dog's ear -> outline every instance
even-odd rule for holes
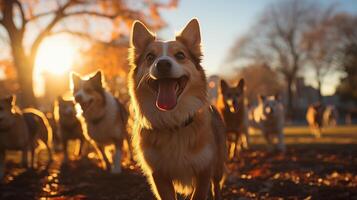
[[[280,101],[281,99],[280,95],[278,94],[280,93],[276,93],[274,96],[274,98],[276,101]]]
[[[240,80],[237,85],[236,88],[241,91],[243,92],[244,91],[245,83],[244,79],[243,78],[241,79]]]
[[[133,25],[132,26],[131,37],[130,41],[131,41],[130,45],[139,51],[143,51],[146,46],[147,45],[151,42],[155,40],[155,35],[151,33],[148,29],[142,22],[138,21],[134,21]]]
[[[229,87],[229,86],[226,81],[222,79],[220,85],[222,93],[225,93]]]
[[[102,86],[102,73],[101,71],[97,71],[96,74],[89,79],[90,81],[93,85],[93,86],[97,86],[101,88]]]
[[[77,88],[79,84],[81,81],[81,79],[79,75],[74,72],[71,72],[71,78],[72,82],[71,80],[72,89]]]
[[[201,37],[199,24],[198,20],[194,18],[190,21],[176,38],[177,40],[181,41],[187,46],[190,48],[192,48],[196,47],[200,48],[201,41]]]
[[[58,103],[64,102],[63,101],[63,100],[62,96],[58,96],[57,99]]]
[[[262,95],[259,95],[258,98],[259,102],[264,102],[266,100],[266,96]]]
[[[16,100],[16,96],[15,95],[11,95],[9,96],[4,98],[4,100],[7,104],[12,106],[15,105]]]

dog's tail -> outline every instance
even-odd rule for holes
[[[33,108],[27,108],[23,110],[23,115],[26,122],[29,128],[32,137],[40,139],[40,141],[44,143],[47,149],[49,155],[49,159],[52,160],[52,151],[53,133],[52,128],[45,114],[38,110]]]

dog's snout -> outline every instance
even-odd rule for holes
[[[74,96],[76,102],[79,102],[77,103],[82,102],[83,99],[82,96],[83,95],[77,94]]]
[[[163,59],[164,60],[159,60],[156,65],[157,70],[159,74],[163,75],[167,75],[169,74],[171,70],[172,64],[169,60]]]

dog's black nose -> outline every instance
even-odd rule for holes
[[[74,97],[76,102],[80,103],[81,101],[82,103],[82,96],[78,94],[77,93]]]
[[[156,65],[158,73],[161,75],[168,75],[170,72],[172,65],[170,61],[168,60],[162,59],[164,60],[159,60]]]

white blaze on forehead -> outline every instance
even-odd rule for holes
[[[157,67],[156,69],[156,64],[161,60],[166,60],[170,61],[172,65],[171,72],[173,78],[178,78],[185,74],[185,73],[182,66],[172,57],[168,55],[169,51],[169,41],[163,41],[162,44],[162,55],[157,57],[157,58],[153,63],[150,68],[150,75],[154,77],[158,74]]]
[[[163,56],[167,56],[168,52],[168,42],[163,42],[162,44]]]

